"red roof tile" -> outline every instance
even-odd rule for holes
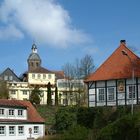
[[[85,82],[93,81],[106,80],[120,79],[125,78],[131,78],[132,76],[132,69],[134,70],[135,76],[136,77],[140,77],[140,58],[134,54],[131,50],[126,47],[125,43],[121,43],[120,45],[106,61],[98,68],[95,72],[88,76],[87,80]],[[128,56],[124,55],[123,55],[122,51],[123,51],[127,52]],[[129,55],[129,59],[128,57]]]
[[[2,120],[2,122],[7,121],[17,122],[21,122],[36,123],[44,123],[44,120],[39,114],[36,110],[34,106],[28,101],[18,100],[14,100],[0,99],[0,106],[6,106],[10,107],[8,106],[15,107],[19,107],[17,106],[22,107],[28,108],[27,109],[27,120],[17,120],[13,119],[15,120],[12,119],[8,120],[4,119],[0,119],[0,123]]]

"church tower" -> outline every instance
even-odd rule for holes
[[[36,44],[33,44],[31,49],[32,51],[27,60],[28,66],[28,71],[31,71],[41,66],[41,61],[40,57],[37,52],[37,48]]]

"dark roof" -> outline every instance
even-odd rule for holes
[[[40,56],[36,53],[31,53],[28,58],[28,62],[30,60],[37,60],[41,61]]]
[[[20,80],[18,76],[13,72],[14,71],[9,68],[6,68],[0,75],[1,79],[4,80],[4,76],[6,75],[7,76],[13,76],[12,82],[13,81],[19,82]],[[11,81],[9,78],[8,81]]]
[[[132,76],[132,70],[134,70],[135,76],[136,77],[140,77],[140,58],[134,54],[131,50],[126,47],[125,43],[121,43],[120,45],[106,61],[97,69],[94,73],[90,74],[85,82],[93,81],[106,80],[118,79],[127,78],[131,78]],[[123,51],[127,52],[128,56],[124,55],[123,55],[122,51]]]
[[[6,121],[13,122],[19,122],[34,123],[44,123],[44,120],[39,114],[33,105],[28,101],[18,100],[14,100],[0,99],[0,106],[7,106],[8,104],[8,108],[10,106],[15,108],[16,107],[25,107],[27,110],[27,120],[10,119],[9,120],[5,119],[0,119],[0,122],[8,122]]]

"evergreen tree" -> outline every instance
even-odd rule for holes
[[[30,101],[33,105],[37,105],[40,104],[41,98],[41,92],[38,87],[35,87],[32,91],[30,97],[29,101],[30,99]]]
[[[51,86],[50,81],[47,85],[47,104],[48,106],[52,105],[51,94]]]
[[[58,106],[58,90],[56,85],[55,90],[55,106]]]

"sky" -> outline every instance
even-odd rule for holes
[[[31,48],[33,43],[37,44],[38,52],[42,60],[42,66],[48,69],[53,70],[61,70],[63,65],[67,63],[73,63],[76,58],[81,59],[87,54],[91,55],[94,61],[95,66],[98,67],[108,58],[119,45],[121,40],[126,40],[126,44],[131,47],[136,48],[137,52],[136,52],[139,56],[140,48],[140,4],[140,0],[72,0],[0,0],[0,73],[8,67],[12,69],[17,75],[19,75],[27,70],[27,61],[28,57],[31,52]]]

